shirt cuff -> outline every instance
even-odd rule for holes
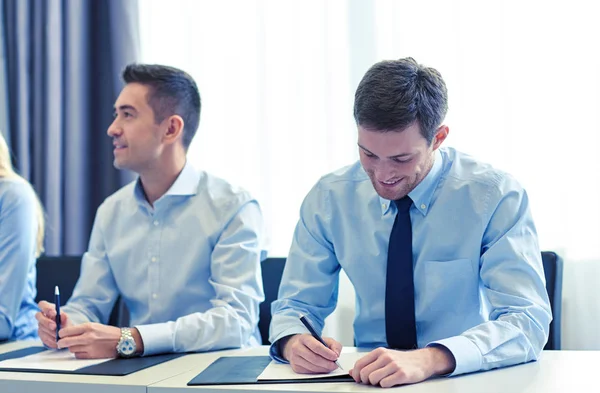
[[[144,350],[142,356],[148,356],[157,354],[173,352],[173,334],[167,323],[161,323],[157,324],[134,326],[139,332],[143,342]]]
[[[440,340],[427,344],[427,347],[438,345],[441,345],[447,348],[455,358],[456,366],[453,372],[447,376],[452,376],[479,371],[482,365],[482,356],[478,347],[470,340],[463,336],[456,336],[441,340]]]
[[[280,346],[281,341],[286,337],[284,337],[278,340],[270,346],[269,353],[270,357],[274,360],[281,363],[289,363],[288,361],[283,358]]]

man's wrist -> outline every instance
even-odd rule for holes
[[[142,355],[144,352],[144,348],[143,341],[140,334],[138,329],[132,326],[131,330],[131,334],[135,342],[136,346],[136,355]]]
[[[449,349],[444,346],[440,345],[435,345],[422,349],[425,351],[427,351],[430,358],[431,370],[433,374],[431,375],[446,375],[450,374],[455,370],[456,366],[456,361],[452,353]]]
[[[277,342],[278,347],[280,356],[287,361],[289,361],[289,360],[286,356],[285,352],[285,348],[289,340],[297,334],[293,334],[280,338]]]

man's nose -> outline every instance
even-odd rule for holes
[[[120,135],[121,131],[120,127],[118,127],[117,120],[115,119],[108,128],[107,131],[107,135],[111,137],[117,136]]]

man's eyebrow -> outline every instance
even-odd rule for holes
[[[376,155],[363,146],[359,143],[358,142],[358,146],[363,150],[368,153],[373,155],[376,156]]]
[[[412,155],[412,153],[402,153],[400,154],[388,157],[390,159],[400,158]],[[366,152],[372,155],[377,156],[377,155],[373,153],[363,146],[359,144],[357,145]]]
[[[412,153],[403,153],[401,154],[400,154],[388,157],[388,158],[392,159],[397,158],[401,158],[412,155]]]
[[[114,111],[117,111],[132,110],[137,112],[137,109],[134,107],[130,105],[122,105],[118,107],[113,108],[116,110]]]

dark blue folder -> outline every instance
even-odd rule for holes
[[[22,368],[24,369],[4,368],[0,367],[0,371],[21,372],[50,373],[67,374],[90,375],[123,376],[177,358],[186,354],[164,354],[144,357],[137,357],[126,359],[114,359],[96,365],[85,367],[72,371],[54,370],[32,369]],[[47,350],[45,347],[30,347],[6,353],[0,355],[0,361],[27,356]]]
[[[336,382],[354,382],[353,378],[349,375],[339,375],[335,376],[303,379],[294,379],[259,381],[257,378],[271,361],[270,356],[240,356],[236,357],[221,357],[215,361],[208,367],[189,382],[187,386],[202,385],[228,385],[251,384],[270,384],[293,383],[313,383]]]

